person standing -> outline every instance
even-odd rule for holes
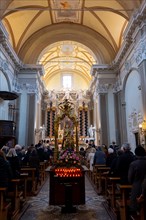
[[[12,172],[11,167],[9,163],[6,159],[4,152],[0,149],[0,187],[7,187],[9,186],[9,182],[12,177]]]
[[[102,165],[106,164],[106,154],[103,152],[101,147],[99,145],[96,149],[95,155],[94,156],[93,165]]]
[[[135,150],[136,160],[131,163],[129,168],[128,175],[128,179],[130,184],[132,184],[131,196],[130,201],[130,211],[133,212],[139,211],[138,209],[139,204],[137,202],[137,198],[141,195],[142,189],[142,184],[146,175],[146,153],[145,149],[141,146],[138,146]]]
[[[132,161],[133,162],[135,160],[135,156],[134,155],[131,151],[131,148],[129,143],[125,143],[122,145],[123,151],[124,151],[122,155],[118,158],[117,167],[118,174],[120,178],[120,183],[123,184],[128,184],[128,173],[129,167]]]
[[[88,155],[87,161],[89,161],[90,169],[90,171],[93,171],[93,167],[94,157],[96,150],[93,146],[90,150],[89,154]]]
[[[6,158],[9,162],[12,170],[13,178],[20,178],[20,162],[17,154],[15,148],[10,148],[6,156]]]

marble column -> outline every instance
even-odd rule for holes
[[[108,95],[107,93],[108,98],[107,107],[108,111],[107,109],[108,125],[108,129],[109,143],[112,143],[113,141],[117,142],[116,138],[115,123],[115,106],[113,90],[113,85],[109,84],[108,89]]]
[[[109,145],[108,130],[109,130],[108,127],[107,112],[107,94],[105,93],[100,93],[99,96],[100,107],[99,105],[100,111],[99,109],[100,113],[100,117],[101,129],[100,127],[101,137],[100,135],[101,139],[101,144],[104,144]]]
[[[19,105],[20,103],[19,110],[19,130],[18,139],[18,143],[23,146],[23,145],[25,146],[27,145],[28,131],[27,133],[28,127],[28,118],[27,120],[28,114],[28,102],[27,98],[28,98],[27,94],[27,90],[25,87],[22,91],[20,96],[19,97],[20,100]]]
[[[123,93],[122,91],[118,91],[118,92],[114,94],[115,104],[115,117],[116,133],[116,138],[117,144],[121,146],[124,142],[127,142],[127,137],[126,120],[126,104],[123,97]]]

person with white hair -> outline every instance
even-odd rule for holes
[[[21,164],[22,166],[22,159],[24,156],[24,152],[22,152],[22,147],[18,144],[16,144],[15,147],[16,153],[19,159],[20,166]]]
[[[12,171],[13,178],[19,178],[20,176],[20,164],[19,159],[16,152],[15,148],[10,148],[6,156],[6,159],[9,161]]]
[[[106,165],[107,167],[111,167],[112,163],[112,162],[116,157],[117,156],[114,150],[115,149],[109,148],[108,149],[108,153],[106,159]]]
[[[90,151],[88,155],[87,160],[89,162],[90,166],[90,170],[93,171],[93,165],[94,157],[96,150],[94,147],[91,147]]]

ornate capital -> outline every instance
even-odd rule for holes
[[[97,92],[98,94],[101,93],[108,93],[109,85],[110,84],[98,84],[97,88]]]
[[[25,82],[26,83],[22,82],[18,82],[18,79],[15,78],[13,81],[12,86],[13,84],[13,90],[17,92],[18,93],[22,93],[23,90],[26,90],[28,94],[31,93],[39,94],[38,93],[38,89],[37,84],[32,84]]]

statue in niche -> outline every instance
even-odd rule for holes
[[[89,136],[91,138],[95,138],[95,127],[92,126],[94,125],[91,125],[88,130]]]
[[[46,128],[44,124],[43,125],[41,129],[41,136],[43,137],[41,137],[43,141],[46,137]]]

